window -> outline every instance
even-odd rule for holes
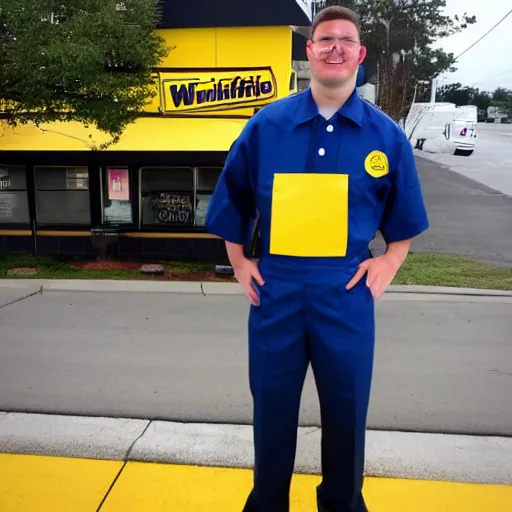
[[[0,166],[0,224],[29,224],[30,222],[26,181],[26,172],[24,167],[18,166]]]
[[[90,225],[89,175],[87,167],[41,167],[35,167],[35,177],[37,200],[37,219],[40,224],[73,225]]]
[[[189,227],[194,225],[194,174],[192,168],[145,168],[141,169],[142,213],[142,225],[156,225],[178,227]]]
[[[196,226],[202,227],[205,225],[207,209],[213,192],[220,176],[222,168],[199,168],[197,171],[197,186],[196,209]]]
[[[112,168],[106,168],[103,181],[104,193],[103,195],[104,199],[103,222],[114,224],[128,224],[132,223],[132,208],[130,186],[130,173],[128,168]]]

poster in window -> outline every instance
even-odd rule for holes
[[[130,197],[129,182],[129,174],[128,169],[108,169],[108,199],[111,200],[125,201],[129,201]]]
[[[184,226],[193,225],[194,218],[193,197],[193,193],[177,192],[162,192],[150,194],[148,197],[152,212],[153,222],[157,224],[164,224]]]

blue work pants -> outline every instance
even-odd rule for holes
[[[362,495],[366,423],[371,384],[375,339],[374,300],[364,277],[354,289],[347,291],[346,286],[358,267],[302,269],[281,268],[262,262],[260,269],[266,283],[259,288],[260,306],[251,308],[249,322],[249,359],[250,385],[254,407],[254,438],[255,454],[254,485],[243,512],[288,512],[290,486],[294,468],[301,394],[308,367],[311,363],[320,402],[322,432],[321,451],[323,480],[317,491],[318,512],[368,512]]]

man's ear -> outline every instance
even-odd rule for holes
[[[312,43],[311,39],[308,39],[306,43],[306,52],[308,59],[311,57],[312,53]]]
[[[366,47],[361,45],[359,55],[359,64],[362,64],[365,59],[367,55],[367,49]]]

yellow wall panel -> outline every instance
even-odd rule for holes
[[[289,26],[261,27],[190,29],[165,29],[157,31],[171,48],[168,56],[161,64],[161,71],[155,70],[156,97],[148,101],[146,112],[157,114],[165,111],[164,105],[171,105],[163,115],[153,119],[141,118],[135,124],[129,125],[118,144],[111,146],[108,150],[171,151],[186,151],[201,150],[226,151],[255,110],[264,103],[290,94],[290,79],[292,72],[292,32]],[[86,129],[78,123],[56,123],[43,125],[44,131],[38,129],[31,124],[13,130],[0,121],[0,150],[53,150],[70,151],[91,149],[108,140],[108,136],[93,129]],[[164,86],[171,87],[171,81],[181,77],[184,88],[200,78],[214,83],[233,84],[234,89],[239,86],[244,77],[243,73],[226,73],[223,68],[257,68],[270,67],[277,85],[277,93],[261,94],[256,102],[253,95],[248,102],[243,94],[225,99],[205,100],[195,99],[196,103],[186,108],[172,98]],[[174,73],[167,71],[173,68],[182,68],[209,71],[199,75],[197,71]],[[176,114],[199,116],[203,119],[177,119],[169,117]],[[211,115],[225,117],[242,116],[247,119],[211,119]],[[261,82],[269,83],[268,73],[261,73]]]
[[[290,27],[284,26],[276,27],[246,27],[240,28],[230,27],[217,29],[217,67],[254,67],[271,66],[277,79],[278,87],[278,97],[283,97],[289,95],[289,86],[292,69],[292,32]]]
[[[118,143],[109,147],[111,151],[228,151],[233,141],[237,138],[247,121],[242,119],[167,118],[141,118],[129,125]],[[0,121],[0,151],[21,151],[25,150],[40,151],[84,151],[93,149],[92,144],[98,145],[109,140],[109,136],[94,129],[86,129],[79,123],[73,122],[42,125],[44,132],[30,123],[13,129],[6,126],[4,121]]]
[[[205,67],[216,67],[216,28],[210,28],[208,29],[164,29],[156,31],[165,41],[167,46],[171,48],[167,57],[161,62],[160,67],[182,67],[186,68]]]

